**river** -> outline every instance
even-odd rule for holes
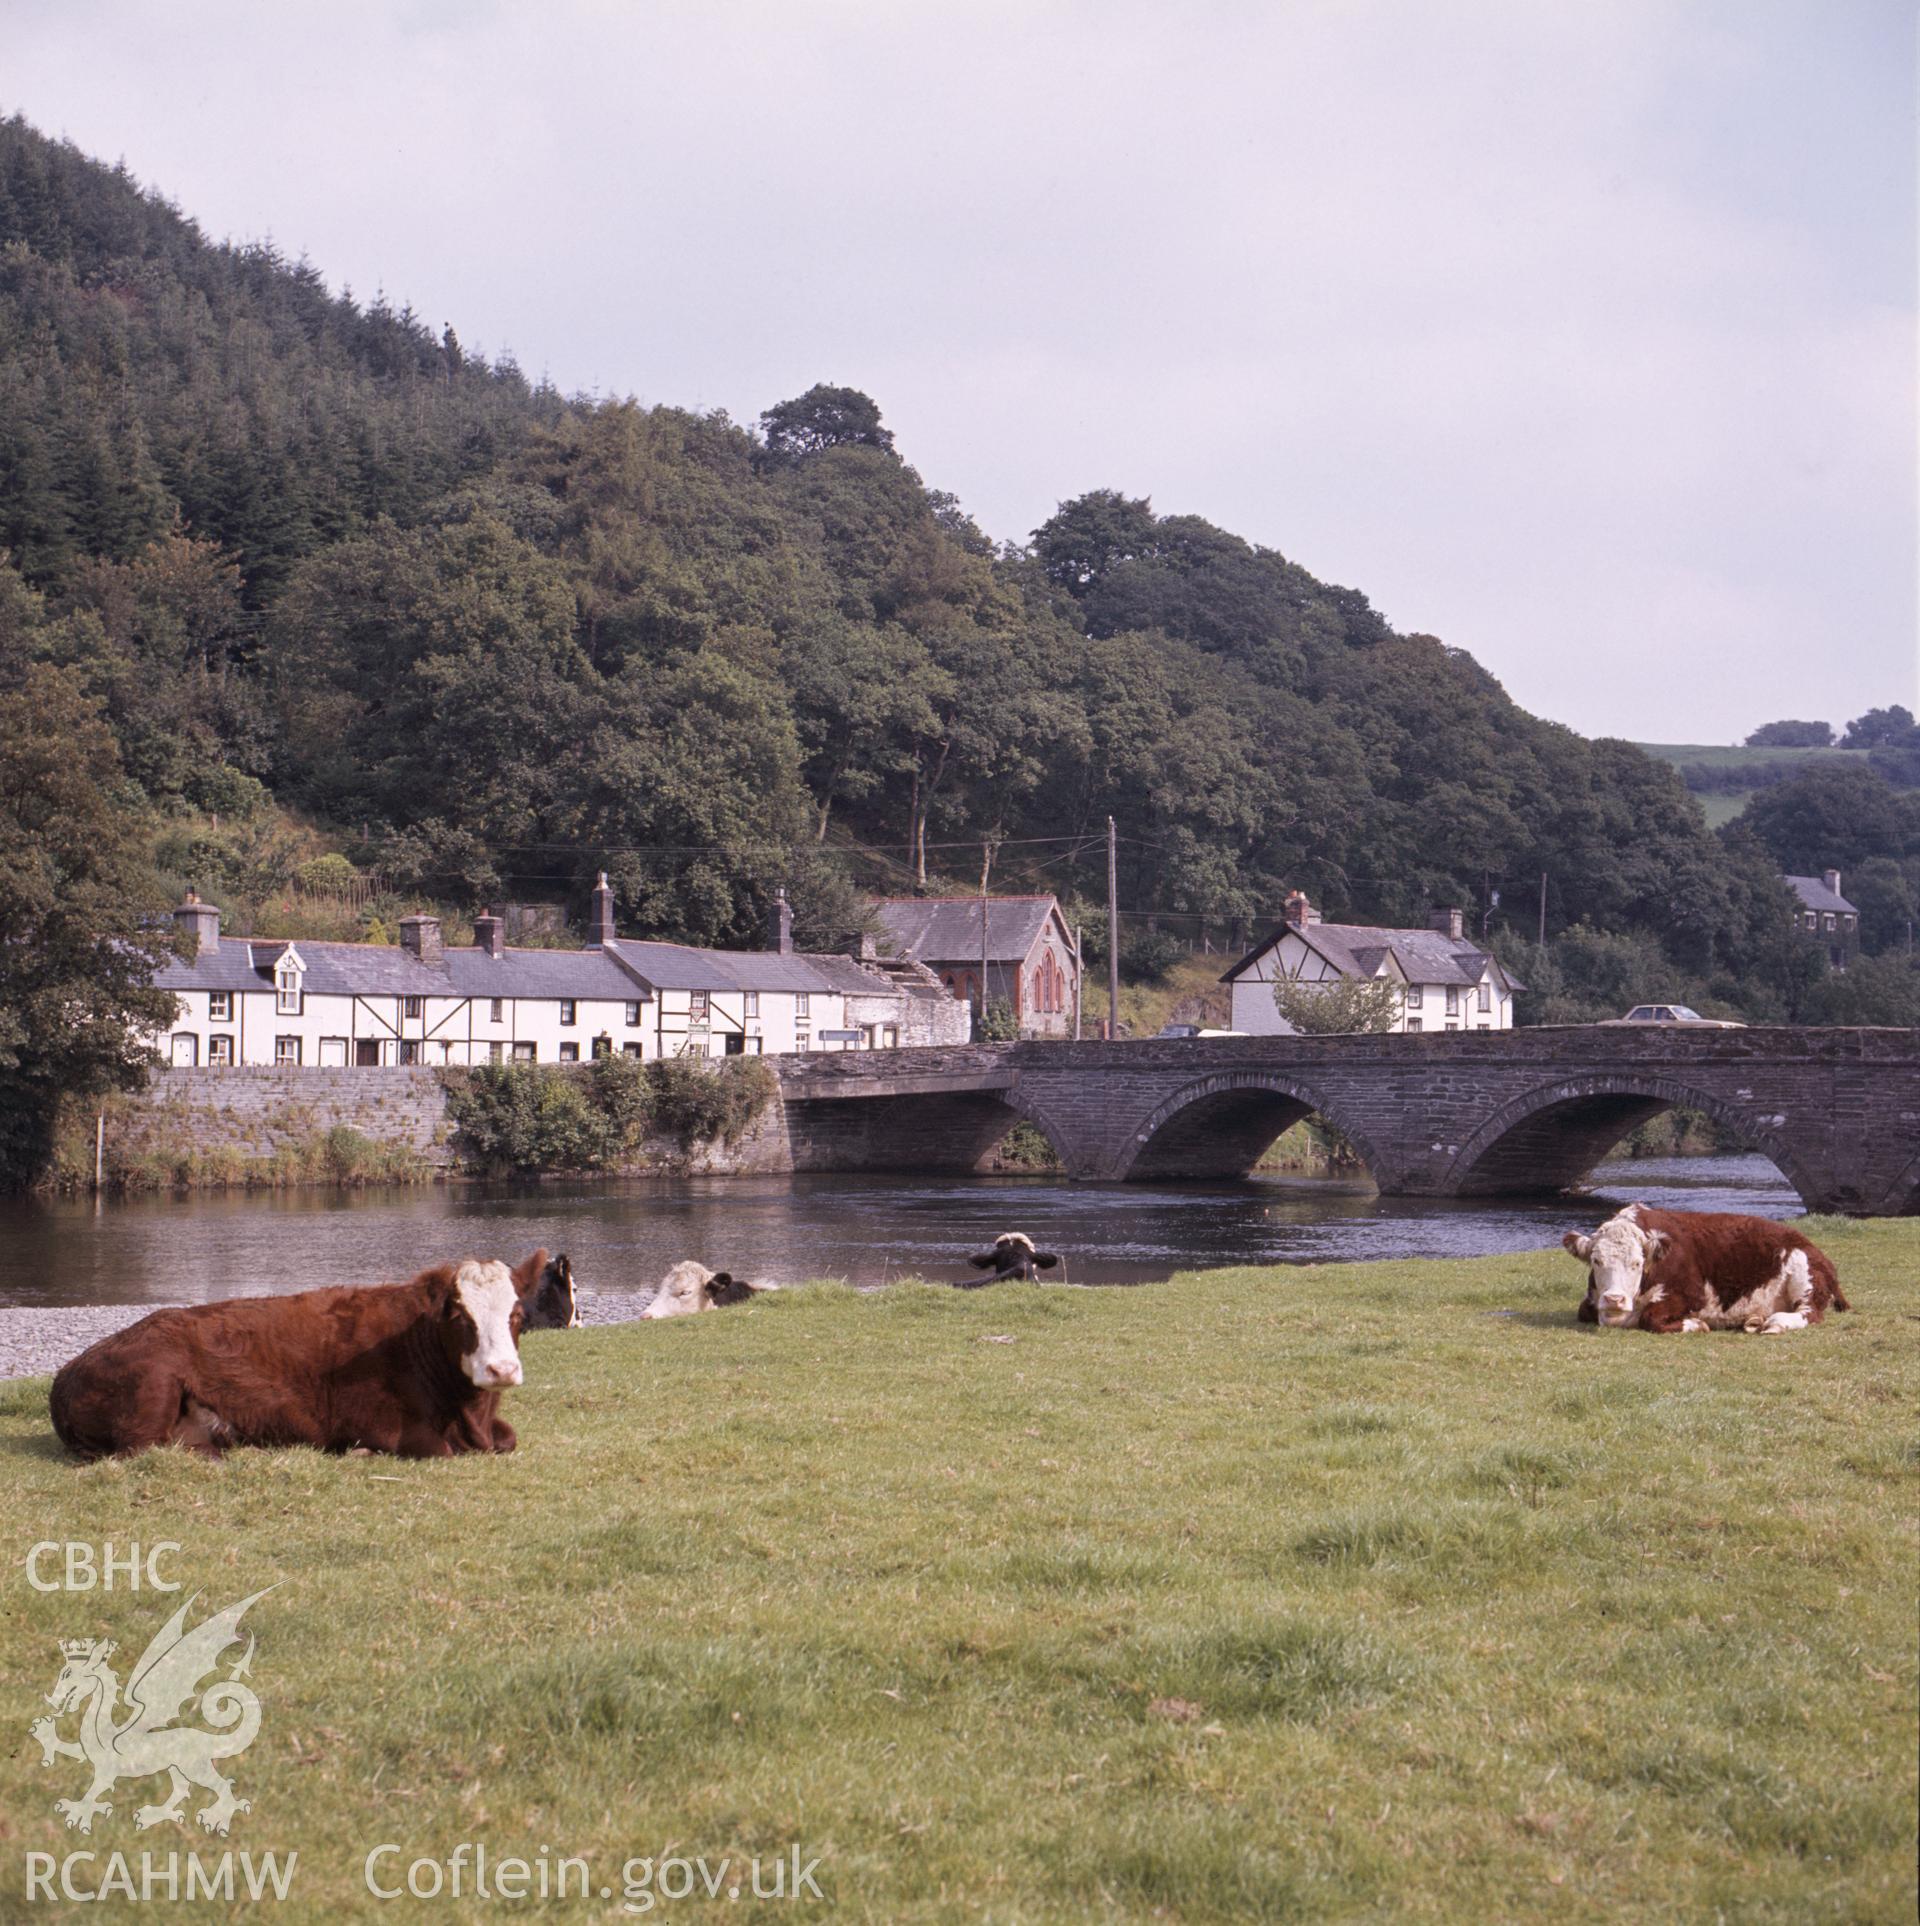
[[[901,1175],[670,1179],[343,1191],[195,1193],[112,1202],[13,1202],[0,1207],[0,1307],[185,1301],[394,1277],[467,1253],[517,1259],[538,1244],[569,1253],[585,1293],[648,1293],[669,1264],[687,1255],[747,1277],[786,1282],[831,1276],[866,1286],[913,1274],[956,1280],[999,1230],[1021,1229],[1064,1257],[1070,1283],[1132,1284],[1209,1266],[1482,1255],[1551,1245],[1565,1228],[1589,1228],[1622,1202],[1799,1216],[1799,1199],[1771,1164],[1753,1155],[1640,1161],[1596,1170],[1590,1195],[1564,1199],[1455,1201],[1380,1197],[1367,1186],[1271,1175],[1231,1183],[1078,1184],[1057,1176],[917,1179]]]

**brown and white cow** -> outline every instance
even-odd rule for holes
[[[1745,1215],[1669,1212],[1634,1203],[1603,1224],[1591,1236],[1569,1231],[1562,1240],[1566,1249],[1589,1266],[1589,1286],[1577,1314],[1580,1321],[1659,1332],[1695,1332],[1722,1328],[1777,1335],[1820,1323],[1828,1309],[1849,1310],[1831,1261],[1805,1236],[1789,1226]]]
[[[957,1288],[979,1288],[985,1285],[1011,1281],[1038,1282],[1038,1271],[1053,1268],[1060,1262],[1056,1254],[1037,1251],[1031,1237],[1023,1233],[1002,1233],[989,1251],[971,1256],[968,1261],[975,1269],[992,1272],[991,1277],[962,1279]]]
[[[683,1260],[669,1270],[640,1316],[645,1319],[666,1318],[749,1302],[758,1295],[780,1289],[773,1283],[752,1284],[724,1272],[712,1272],[695,1260]]]
[[[515,1449],[515,1433],[497,1413],[501,1392],[522,1380],[517,1341],[524,1319],[513,1275],[503,1263],[471,1259],[426,1270],[406,1284],[334,1288],[162,1310],[101,1340],[64,1366],[54,1379],[49,1406],[55,1430],[66,1448],[85,1460],[176,1443],[213,1456],[234,1445],[305,1445],[336,1452],[363,1449],[422,1458]]]
[[[542,1247],[513,1271],[514,1283],[523,1314],[525,1330],[577,1328],[581,1323],[570,1260],[564,1253],[550,1259]]]

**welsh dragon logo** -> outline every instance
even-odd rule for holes
[[[239,1620],[270,1586],[187,1628],[184,1621],[198,1593],[181,1605],[147,1647],[122,1688],[108,1661],[117,1647],[112,1641],[72,1640],[61,1643],[64,1665],[47,1700],[55,1715],[36,1718],[29,1731],[42,1748],[44,1767],[62,1756],[88,1762],[94,1775],[84,1797],[54,1802],[69,1828],[90,1833],[94,1816],[113,1810],[104,1796],[118,1781],[168,1774],[171,1789],[163,1803],[141,1806],[134,1823],[143,1830],[165,1820],[181,1824],[190,1788],[197,1785],[215,1796],[196,1813],[202,1828],[225,1836],[235,1813],[250,1809],[215,1763],[245,1751],[260,1729],[260,1700],[246,1683],[254,1651],[253,1636],[227,1676],[201,1690],[201,1682],[240,1635]],[[78,1743],[58,1737],[58,1719],[77,1707],[80,1715]],[[205,1725],[181,1722],[197,1695],[191,1714]],[[123,1696],[127,1710],[115,1711]]]

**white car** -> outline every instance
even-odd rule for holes
[[[1705,1018],[1687,1006],[1676,1004],[1641,1004],[1633,1007],[1624,1018],[1602,1020],[1607,1025],[1684,1025],[1723,1028],[1747,1027],[1738,1021]]]

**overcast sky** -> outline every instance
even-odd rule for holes
[[[727,410],[742,420],[822,379],[868,390],[927,483],[954,491],[993,536],[1022,539],[1065,498],[1104,485],[1211,519],[1368,595],[1393,623],[1469,649],[1527,706],[1594,734],[1725,742],[1776,716],[1845,718],[1916,694],[1916,77],[1915,0],[1269,0],[1228,4],[957,0],[388,0],[0,0],[0,105],[157,185],[215,237],[272,239],[363,299],[377,290],[565,388]]]

